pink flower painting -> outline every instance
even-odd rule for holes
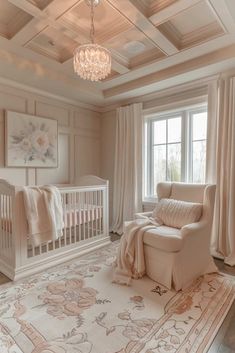
[[[24,167],[57,167],[58,152],[57,139],[58,141],[57,121],[53,119],[48,119],[14,112],[8,111],[6,117],[6,133],[7,139],[6,158],[7,166]]]

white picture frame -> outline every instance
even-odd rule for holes
[[[5,118],[5,165],[8,167],[41,168],[58,168],[58,121],[55,119],[41,117],[10,111],[6,111]]]

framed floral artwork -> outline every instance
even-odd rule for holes
[[[11,111],[6,111],[5,126],[5,156],[6,166],[11,167],[30,167],[35,168],[39,167],[52,168],[58,166],[58,124],[57,120],[19,113]]]

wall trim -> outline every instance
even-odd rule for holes
[[[36,88],[32,87],[32,86],[20,83],[6,78],[0,77],[0,84],[3,84],[17,89],[21,89],[27,92],[28,93],[32,93],[37,94],[43,97],[54,99],[74,106],[79,108],[83,108],[91,111],[101,113],[102,111],[102,107],[90,104],[77,101],[73,99],[66,98],[66,97],[55,94]]]
[[[170,97],[171,95],[175,95],[184,91],[189,90],[199,89],[203,87],[207,86],[213,81],[214,81],[218,80],[221,76],[221,74],[214,74],[216,75],[207,76],[203,78],[185,83],[179,84],[171,87],[165,88],[156,92],[147,94],[145,95],[132,98],[125,100],[123,100],[115,104],[107,105],[105,106],[101,109],[102,113],[107,113],[116,110],[116,108],[121,107],[119,106],[135,103],[142,102],[144,107],[146,103],[152,101],[152,100],[161,98],[166,97]]]
[[[146,118],[150,118],[158,113],[163,112],[173,112],[177,110],[182,108],[187,109],[188,107],[195,106],[199,106],[207,103],[207,95],[201,95],[203,96],[198,96],[185,99],[181,100],[177,100],[171,103],[168,103],[162,104],[145,109],[143,109],[143,113]]]

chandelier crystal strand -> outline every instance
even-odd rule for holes
[[[94,44],[94,36],[95,32],[94,21],[94,0],[90,0],[91,14],[91,27],[90,32],[91,44],[82,45],[75,49],[74,54],[74,71],[82,78],[86,80],[94,81],[98,81],[104,79],[110,74],[111,70],[111,55],[109,50],[97,44]]]

